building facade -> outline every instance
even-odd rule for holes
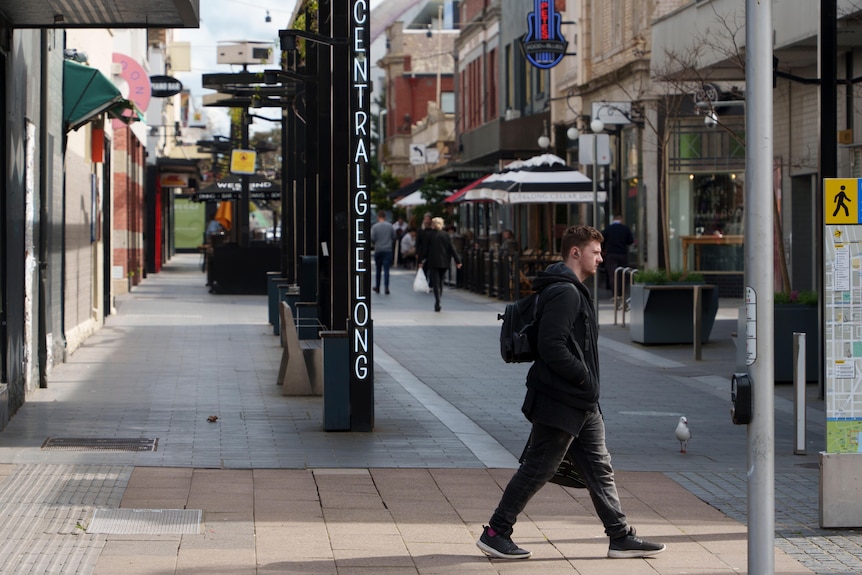
[[[198,0],[177,0],[156,5],[122,0],[91,10],[73,5],[62,14],[45,5],[1,0],[0,13],[0,72],[3,78],[0,160],[0,207],[5,225],[0,244],[0,429],[37,387],[47,386],[47,374],[100,325],[111,306],[110,244],[114,185],[118,138],[111,125],[109,114],[121,115],[128,101],[111,82],[113,41],[108,38],[119,34],[110,27],[127,28],[198,26]],[[71,90],[91,84],[73,80],[87,74],[100,89],[75,93]],[[125,144],[135,158],[127,163],[133,166],[144,155],[140,149]],[[89,34],[84,29],[100,30]]]

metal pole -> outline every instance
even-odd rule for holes
[[[693,285],[693,333],[694,355],[694,359],[698,361],[702,359],[702,342],[701,338],[702,326],[702,308],[701,304],[702,294],[700,285]]]
[[[793,351],[794,363],[794,383],[795,399],[794,406],[796,446],[795,444],[794,455],[806,455],[806,397],[805,393],[806,377],[806,333],[794,333]]]
[[[631,268],[626,267],[623,271],[622,276],[621,296],[620,305],[622,309],[622,319],[621,324],[624,328],[626,324],[625,315],[626,317],[626,309],[627,305],[626,300],[626,277],[628,273],[630,283],[633,273]]]
[[[592,227],[598,228],[598,176],[598,162],[597,153],[598,149],[597,142],[598,134],[593,132],[592,139],[592,150],[593,168],[592,172],[593,196],[592,219]],[[594,308],[597,325],[599,321],[598,286],[598,274],[593,274],[593,281]]]
[[[441,99],[441,67],[440,60],[442,49],[442,37],[443,13],[443,3],[438,6],[437,46],[436,67],[437,67],[436,88],[436,103],[438,114],[440,113]]]
[[[746,299],[754,302],[754,335],[749,345],[746,362],[753,390],[753,411],[748,433],[748,574],[769,575],[774,574],[774,383],[773,272],[774,226],[772,205],[773,189],[773,140],[772,39],[773,20],[771,0],[746,0],[746,108],[745,259]]]

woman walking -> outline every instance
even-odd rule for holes
[[[440,216],[432,219],[433,234],[428,234],[427,244],[424,250],[424,258],[419,265],[429,273],[429,280],[434,293],[435,301],[435,312],[439,312],[441,308],[440,302],[442,294],[443,278],[450,265],[452,258],[456,263],[457,269],[461,268],[461,260],[459,255],[452,245],[449,235],[443,231],[444,221]]]

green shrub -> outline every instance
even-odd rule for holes
[[[651,270],[640,270],[634,275],[633,279],[634,283],[659,285],[671,283],[687,283],[691,284],[704,283],[704,278],[702,274],[695,272],[671,271],[669,275],[665,270],[659,270],[653,269]]]
[[[790,304],[811,305],[809,306],[817,305],[818,297],[816,292],[811,290],[793,290],[789,291],[777,292],[774,295],[774,303],[779,304]]]

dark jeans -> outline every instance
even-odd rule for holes
[[[585,420],[578,437],[574,438],[564,431],[537,423],[533,423],[531,444],[520,467],[508,484],[489,524],[492,529],[503,536],[511,537],[516,519],[530,500],[553,476],[566,451],[570,451],[579,468],[588,488],[594,507],[609,537],[616,538],[627,534],[628,528],[625,516],[622,512],[609,453],[606,447],[603,419],[600,413],[596,411],[585,414]]]
[[[384,285],[385,289],[389,289],[389,283],[390,269],[393,259],[393,251],[376,251],[375,249],[374,255],[376,267],[376,280],[375,289],[379,290],[381,283],[381,272],[383,272]]]
[[[440,307],[440,303],[442,295],[443,285],[445,275],[448,270],[447,268],[432,268],[428,270],[430,275],[429,282],[434,294],[435,300],[435,307]]]

